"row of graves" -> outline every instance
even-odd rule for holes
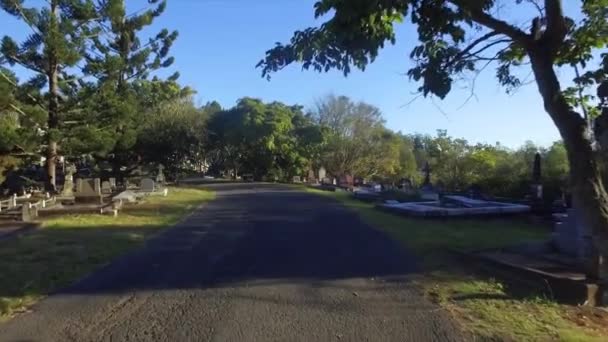
[[[39,189],[22,190],[20,194],[14,193],[8,198],[0,199],[0,222],[15,221],[27,222],[35,221],[40,217],[67,214],[95,213],[116,216],[125,205],[136,205],[143,202],[147,196],[168,196],[168,190],[163,166],[159,165],[155,172],[145,173],[139,170],[119,183],[116,178],[110,177],[106,179],[81,177],[75,176],[77,169],[73,166],[66,167],[64,173],[64,182],[58,191],[46,191]]]
[[[376,203],[377,209],[397,215],[428,220],[438,219],[442,222],[464,218],[478,218],[484,220],[518,215],[517,221],[525,218],[534,224],[529,226],[551,231],[550,237],[543,241],[532,241],[497,249],[481,250],[468,252],[465,256],[489,266],[492,273],[501,270],[508,274],[515,275],[514,279],[534,282],[544,289],[547,294],[563,301],[579,304],[595,305],[608,304],[608,285],[598,283],[589,277],[587,271],[593,267],[594,263],[593,239],[592,232],[582,219],[577,204],[566,200],[564,194],[552,204],[543,203],[543,185],[541,169],[541,156],[537,153],[532,168],[532,176],[529,193],[524,199],[506,200],[483,194],[479,188],[473,188],[461,193],[445,193],[431,182],[431,169],[427,163],[423,169],[423,182],[420,187],[415,187],[410,180],[404,179],[397,189],[392,189],[391,185],[369,184],[352,177],[329,177],[324,168],[320,168],[317,173],[311,171],[308,178],[312,186],[325,190],[335,191],[339,189],[351,190],[353,198]],[[388,191],[392,194],[401,193],[400,198],[388,199],[384,196]]]
[[[317,170],[309,169],[307,177],[294,176],[292,182],[295,183],[305,183],[312,187],[318,188],[331,191],[342,190],[353,190],[356,183],[354,177],[347,175],[339,177],[334,177],[329,174],[324,167],[320,166]]]

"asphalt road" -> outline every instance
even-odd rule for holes
[[[405,341],[448,341],[463,340],[458,330],[443,311],[423,298],[419,289],[409,281],[415,269],[414,259],[381,233],[365,225],[354,215],[332,200],[273,185],[249,184],[219,184],[211,186],[218,192],[218,198],[172,229],[152,240],[141,250],[122,258],[71,287],[49,297],[33,307],[31,312],[0,325],[0,341]]]

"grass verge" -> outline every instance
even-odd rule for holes
[[[127,207],[116,217],[89,214],[60,216],[44,221],[41,228],[33,232],[0,242],[0,321],[24,310],[36,301],[53,291],[66,286],[129,250],[142,245],[147,238],[172,225],[191,212],[199,205],[214,198],[213,192],[189,188],[171,188],[168,197],[150,197],[141,205]]]
[[[607,315],[595,309],[581,308],[558,304],[529,292],[522,295],[521,291],[512,291],[506,284],[478,273],[455,260],[448,250],[464,251],[507,246],[520,242],[545,239],[549,236],[546,230],[518,220],[476,220],[472,219],[432,220],[409,219],[373,209],[375,205],[352,199],[347,192],[337,193],[306,189],[310,193],[334,198],[358,213],[365,222],[386,232],[416,254],[422,262],[424,273],[416,279],[429,298],[448,310],[461,325],[478,340],[501,341],[608,341]]]

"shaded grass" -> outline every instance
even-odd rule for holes
[[[465,251],[502,247],[519,243],[546,239],[550,235],[547,230],[517,219],[461,219],[427,220],[406,218],[376,210],[373,204],[356,200],[350,197],[348,193],[336,193],[307,189],[308,192],[337,199],[347,207],[357,212],[365,222],[388,233],[392,237],[402,243],[419,257],[425,272],[415,280],[424,289],[427,296],[453,314],[454,318],[460,322],[464,329],[480,340],[499,341],[507,340],[518,341],[607,341],[608,337],[602,334],[601,327],[594,326],[581,327],[567,318],[566,312],[578,309],[564,305],[560,305],[529,292],[527,295],[515,294],[508,286],[497,280],[476,273],[474,269],[455,260],[450,250]]]
[[[133,248],[141,246],[146,238],[175,223],[202,203],[215,198],[212,192],[197,189],[171,188],[168,197],[148,197],[142,205],[125,207],[117,217],[90,214],[82,215],[68,215],[51,218],[43,223],[40,229],[30,233],[0,242],[0,318],[6,318],[24,309],[42,297],[62,287],[66,286]]]

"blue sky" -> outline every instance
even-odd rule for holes
[[[196,101],[200,103],[216,100],[226,107],[232,106],[238,98],[245,96],[257,97],[269,101],[277,100],[291,104],[312,105],[315,100],[329,93],[344,95],[373,104],[382,110],[389,128],[407,133],[416,132],[434,134],[437,129],[447,129],[450,135],[465,138],[473,142],[501,143],[515,148],[528,139],[546,146],[560,137],[543,108],[534,83],[520,89],[515,95],[507,95],[497,83],[491,68],[477,78],[475,85],[476,96],[463,106],[471,92],[459,85],[445,101],[420,98],[410,103],[418,86],[403,75],[412,64],[408,57],[409,52],[416,42],[415,28],[407,24],[398,27],[398,43],[383,50],[378,60],[364,72],[355,71],[347,79],[335,71],[324,74],[301,70],[299,65],[293,65],[274,75],[270,82],[261,78],[260,71],[254,67],[276,41],[286,42],[294,30],[314,25],[313,0],[286,1],[282,0],[170,0],[165,14],[151,28],[150,35],[164,27],[178,30],[180,35],[172,50],[177,62],[167,74],[177,69],[181,74],[180,82],[198,90]],[[2,13],[0,17],[0,35],[23,37],[29,32],[27,27]],[[129,0],[129,6],[135,10],[146,6],[146,0]],[[28,1],[32,5],[40,1]]]

